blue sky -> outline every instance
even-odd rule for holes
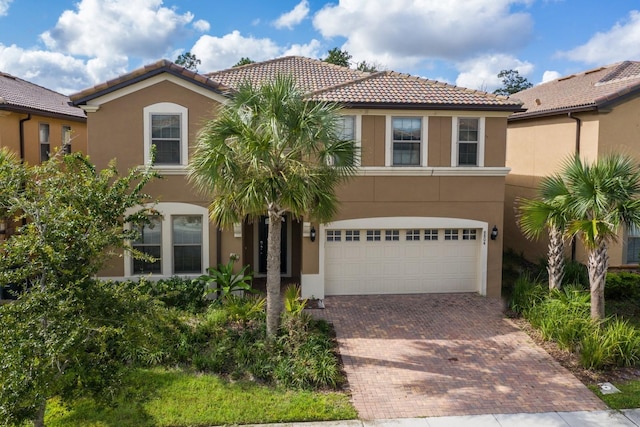
[[[628,59],[640,60],[640,1],[634,0],[431,0],[234,0],[0,0],[0,70],[68,95],[162,58],[175,59],[181,52],[190,51],[203,61],[198,70],[203,73],[230,67],[243,56],[259,61],[285,55],[300,55],[322,59],[330,48],[338,47],[352,54],[354,63],[365,60],[383,69],[395,70],[471,88],[491,91],[501,84],[496,74],[502,69],[516,69],[535,84],[560,76]]]

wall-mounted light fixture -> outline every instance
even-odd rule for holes
[[[496,240],[496,239],[498,235],[498,229],[496,225],[495,224],[492,230],[490,235],[491,239],[492,240]]]
[[[311,226],[310,233],[309,237],[311,242],[314,242],[316,238],[316,230],[314,226]]]

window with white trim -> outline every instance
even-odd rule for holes
[[[471,166],[484,166],[484,129],[485,117],[453,117],[452,122],[452,166],[468,167]]]
[[[50,128],[49,124],[45,123],[39,123],[39,131],[40,153],[40,161],[43,162],[49,159],[50,151]]]
[[[367,230],[367,235],[366,240],[369,241],[381,241],[381,231],[379,230]]]
[[[626,264],[638,264],[640,261],[640,227],[633,226],[628,229],[627,234],[627,243]]]
[[[474,229],[463,229],[462,232],[462,240],[476,240],[477,231]]]
[[[72,150],[71,149],[71,133],[72,131],[70,126],[62,126],[62,133],[61,137],[62,145],[63,152],[66,154],[70,154]]]
[[[358,230],[346,230],[345,235],[345,241],[360,241],[360,231]]]
[[[450,240],[459,240],[459,230],[455,229],[445,229],[444,232],[444,239],[445,241]]]
[[[173,274],[179,274],[200,273],[202,270],[202,229],[203,217],[200,215],[176,215],[172,217],[173,268]]]
[[[422,124],[422,118],[418,117],[391,117],[392,151],[392,166],[421,166]]]
[[[406,230],[406,240],[409,241],[419,241],[420,239],[420,230],[418,229],[415,229],[411,230]]]
[[[327,230],[326,240],[330,242],[333,241],[341,241],[341,230]]]
[[[187,165],[188,161],[188,109],[178,104],[170,103],[157,103],[144,108],[144,148],[145,152],[144,157],[145,163],[150,162],[152,146],[155,150],[155,164],[162,167],[182,167]]]
[[[425,229],[424,232],[424,240],[429,240],[429,241],[433,240],[434,241],[438,240],[438,229]]]
[[[399,230],[385,230],[385,241],[399,241]]]
[[[132,248],[152,258],[149,260],[132,258],[132,270],[133,274],[162,274],[162,222],[160,218],[154,217],[149,219],[149,222],[140,226],[136,226],[139,235],[138,239],[132,242]]]

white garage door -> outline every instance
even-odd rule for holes
[[[466,292],[479,292],[480,229],[437,229],[385,229],[371,230],[341,229],[325,230],[325,290],[327,295],[386,294],[409,293]]]

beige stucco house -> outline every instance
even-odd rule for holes
[[[506,180],[506,190],[504,236],[505,246],[525,255],[529,260],[536,261],[545,256],[547,240],[542,239],[533,243],[524,238],[516,223],[514,207],[518,197],[534,198],[541,178],[559,171],[563,161],[577,153],[584,159],[592,161],[601,156],[615,152],[628,154],[640,161],[640,62],[626,61],[560,78],[517,93],[512,97],[522,100],[527,111],[513,114],[508,121],[506,165],[512,169]],[[640,230],[624,230],[617,241],[609,249],[611,268],[638,264],[640,249]],[[578,245],[573,245],[573,256],[580,262],[586,261],[584,250]],[[567,256],[571,257],[572,245],[568,245]]]
[[[291,74],[312,100],[337,102],[344,106],[342,128],[345,136],[353,138],[362,153],[357,176],[339,189],[340,209],[333,221],[323,225],[304,219],[287,218],[283,228],[282,275],[301,282],[303,296],[321,298],[327,295],[442,292],[474,292],[495,297],[500,295],[505,177],[508,172],[505,162],[507,116],[520,109],[519,101],[389,71],[366,73],[302,57],[286,57],[203,75],[198,74],[163,60],[71,96],[72,102],[88,113],[89,156],[101,168],[115,156],[121,168],[143,166],[149,159],[150,146],[155,146],[159,155],[155,166],[165,178],[152,183],[148,190],[158,199],[157,209],[163,214],[154,227],[143,230],[143,238],[132,245],[159,258],[154,264],[123,257],[114,259],[101,275],[117,278],[151,274],[156,277],[197,275],[235,253],[259,275],[265,274],[266,226],[264,218],[222,230],[208,220],[208,200],[193,190],[186,178],[186,167],[202,122],[212,117],[243,80],[259,83],[280,73]]]

